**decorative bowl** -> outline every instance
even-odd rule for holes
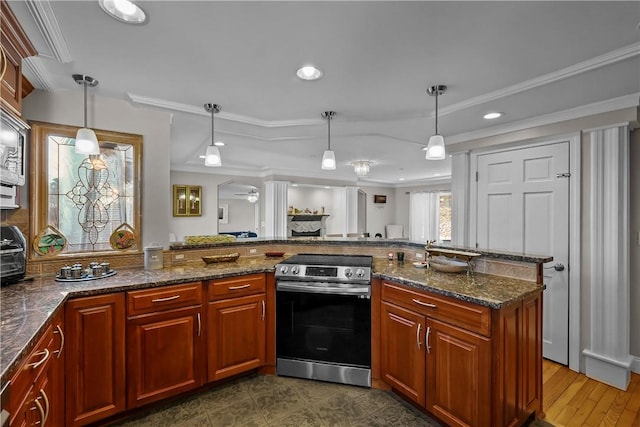
[[[202,258],[204,262],[208,264],[226,262],[233,262],[237,260],[241,254],[237,253],[231,253],[229,254],[216,255],[208,256],[203,256]]]
[[[424,268],[428,265],[426,261],[419,261],[417,262],[413,262],[414,267],[419,268]]]
[[[268,257],[280,257],[284,256],[285,252],[265,252],[265,256]]]
[[[434,270],[442,272],[453,273],[464,272],[468,270],[469,264],[466,262],[451,259],[444,257],[435,257],[430,260],[430,265]]]

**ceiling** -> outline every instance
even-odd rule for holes
[[[25,75],[38,89],[82,91],[70,76],[75,73],[88,74],[101,82],[90,94],[127,100],[139,108],[171,110],[171,169],[256,177],[285,176],[394,186],[421,183],[450,176],[450,160],[426,161],[422,149],[434,129],[435,99],[426,93],[427,86],[444,83],[449,88],[439,99],[438,130],[445,138],[449,152],[455,152],[456,143],[488,135],[547,122],[585,111],[600,111],[637,105],[640,88],[640,2],[497,2],[301,1],[297,2],[141,1],[149,22],[135,27],[110,18],[95,1],[28,1],[8,1],[40,55],[25,62]],[[215,116],[215,139],[224,141],[221,168],[205,168],[201,158],[211,141],[211,116],[203,109],[203,103],[219,103],[223,110]],[[338,113],[331,123],[331,144],[339,164],[336,171],[321,171],[320,161],[327,144],[327,123],[320,114],[330,109]],[[296,68],[311,63],[321,68],[325,75],[318,81],[302,81],[295,76]],[[361,159],[374,161],[369,177],[357,181],[349,162]],[[490,122],[481,116],[488,111],[505,112],[505,117]]]

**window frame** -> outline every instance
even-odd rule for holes
[[[30,121],[30,148],[29,187],[31,196],[30,217],[30,235],[31,241],[43,230],[48,226],[48,166],[47,149],[48,139],[50,135],[60,136],[74,139],[79,127],[35,121]],[[106,254],[110,255],[138,253],[142,253],[142,231],[141,227],[142,207],[142,196],[141,187],[143,136],[139,135],[105,130],[93,129],[99,141],[133,145],[133,188],[134,196],[132,226],[135,231],[137,242],[136,249],[124,251],[112,250],[66,252],[56,254],[57,257],[74,256],[79,256],[91,254]],[[29,250],[29,259],[41,259],[33,250]]]

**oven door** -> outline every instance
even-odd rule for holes
[[[328,363],[369,369],[371,365],[371,318],[370,285],[348,285],[331,283],[305,282],[282,282],[277,283],[276,300],[276,352],[279,359],[284,358]]]

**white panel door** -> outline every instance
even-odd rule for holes
[[[544,282],[547,288],[544,295],[543,322],[543,357],[565,364],[568,364],[568,308],[569,298],[568,275],[569,235],[569,180],[566,175],[569,171],[569,142],[551,144],[511,150],[477,156],[478,181],[477,186],[477,239],[478,247],[519,253],[552,255],[555,260],[544,267]],[[564,266],[563,270],[553,268],[554,264]]]

